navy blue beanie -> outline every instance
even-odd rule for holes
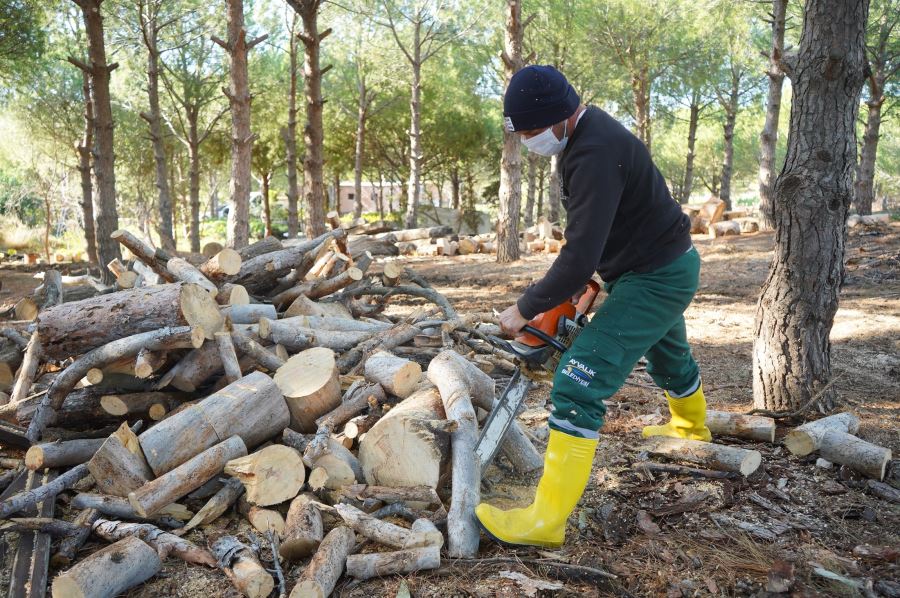
[[[550,65],[529,65],[513,75],[504,97],[504,106],[505,128],[510,132],[543,128],[561,122],[574,114],[580,103],[580,98],[563,74]]]

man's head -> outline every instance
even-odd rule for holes
[[[567,140],[568,127],[566,122],[576,111],[580,104],[579,96],[563,75],[552,66],[532,65],[519,70],[512,78],[504,97],[504,122],[506,130],[520,134],[526,146],[529,150],[542,155],[553,155],[563,150]]]

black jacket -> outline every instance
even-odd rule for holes
[[[529,319],[562,303],[580,289],[596,271],[604,281],[610,282],[627,272],[649,272],[672,262],[691,247],[690,220],[672,198],[662,175],[653,163],[644,143],[603,110],[590,106],[580,119],[559,159],[562,203],[567,212],[566,242],[557,258],[542,279],[527,289],[517,303],[522,316]]]

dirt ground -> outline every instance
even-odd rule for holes
[[[503,548],[483,538],[479,561],[447,561],[438,571],[363,583],[342,580],[333,595],[348,597],[395,596],[839,596],[900,596],[900,506],[869,495],[863,479],[844,468],[817,468],[815,455],[796,459],[783,446],[728,439],[720,441],[761,451],[763,467],[747,479],[696,479],[682,475],[654,474],[652,478],[631,469],[633,464],[646,458],[638,449],[641,426],[663,420],[664,400],[645,373],[638,371],[611,401],[587,493],[569,523],[565,547],[554,551]],[[848,243],[847,274],[832,335],[832,362],[841,409],[853,410],[861,419],[860,437],[900,452],[900,224],[851,232]],[[755,303],[772,255],[773,235],[761,233],[715,240],[695,239],[703,260],[701,288],[686,314],[690,340],[702,370],[710,408],[740,412],[752,408],[750,373]],[[532,255],[512,265],[497,265],[489,255],[448,258],[415,258],[409,265],[446,295],[459,312],[502,310],[548,267],[554,256]],[[129,596],[237,596],[222,574],[168,559],[162,574]],[[503,507],[528,503],[535,480],[518,478],[502,460],[490,470],[482,498]],[[602,583],[584,583],[546,567],[548,560],[601,569],[616,576]],[[547,388],[532,390],[523,419],[540,438],[546,428]],[[0,270],[4,292],[0,304],[9,303],[36,283],[22,274]],[[791,593],[767,594],[766,583],[773,569],[786,571],[793,564]],[[772,536],[766,538],[714,519],[723,516],[745,524],[762,524]],[[895,459],[888,481],[900,488],[900,460]],[[863,545],[891,548],[876,556],[864,556]],[[302,565],[287,568],[288,586],[302,572]],[[827,572],[846,578],[843,582],[826,579]],[[235,522],[221,518],[222,525],[234,530]],[[545,583],[534,586],[527,578]]]

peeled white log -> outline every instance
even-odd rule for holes
[[[317,428],[315,421],[318,417],[334,409],[340,404],[341,396],[340,381],[333,351],[327,348],[315,347],[301,352],[288,359],[286,363],[276,371],[273,379],[284,395],[291,417],[290,427],[296,431],[304,433],[315,432]]]
[[[368,357],[364,365],[365,377],[370,381],[380,383],[383,388],[392,394],[401,398],[406,398],[411,395],[418,385],[421,379],[422,370],[419,364],[410,360],[395,356],[382,350]]]
[[[355,543],[355,535],[351,529],[342,525],[331,530],[323,540],[290,594],[290,598],[326,598],[330,596],[343,572],[347,558],[353,550]]]
[[[826,417],[815,421],[804,424],[788,432],[784,439],[784,444],[792,454],[799,456],[805,456],[819,449],[822,438],[827,431],[834,430],[854,435],[859,429],[859,419],[851,413],[845,412]]]
[[[758,469],[761,463],[761,455],[759,451],[743,449],[736,447],[692,440],[663,437],[653,437],[646,440],[643,447],[652,454],[701,465],[710,469],[740,473],[745,476],[749,476]]]
[[[471,558],[477,554],[480,532],[474,514],[475,506],[480,502],[480,469],[475,452],[478,436],[476,415],[471,400],[471,390],[465,373],[456,362],[457,353],[448,350],[442,352],[431,361],[428,367],[428,379],[438,387],[448,419],[458,425],[451,434],[452,466],[452,497],[447,524],[450,556],[458,558]]]
[[[722,435],[774,443],[776,426],[774,418],[758,416],[750,416],[736,413],[717,411],[707,411],[706,418],[706,424],[714,436]]]
[[[825,430],[819,440],[819,454],[829,461],[847,466],[854,470],[879,481],[884,478],[887,466],[891,462],[892,454],[890,449],[873,444],[845,432],[835,429]]]
[[[143,541],[135,537],[128,537],[95,552],[58,576],[52,582],[52,598],[107,598],[116,596],[137,585],[142,583],[160,571],[162,563],[156,551]]]
[[[364,580],[396,574],[407,574],[423,570],[436,569],[440,567],[440,548],[436,546],[430,546],[383,553],[375,553],[350,555],[347,559],[346,568],[348,575],[360,580]]]
[[[214,297],[218,294],[218,287],[213,283],[199,270],[191,264],[182,258],[175,258],[169,259],[166,266],[168,270],[175,278],[184,282],[198,285],[209,293]]]
[[[225,466],[225,473],[241,480],[245,488],[247,500],[250,504],[261,506],[275,505],[291,499],[298,494],[305,481],[305,470],[300,453],[292,448],[282,445],[275,444],[266,447],[252,454],[231,460]]]

